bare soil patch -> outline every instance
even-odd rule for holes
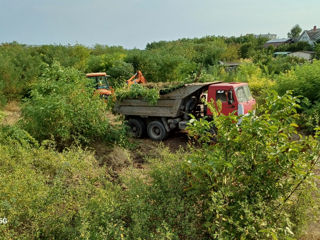
[[[320,218],[319,220],[312,223],[308,225],[307,230],[306,228],[305,234],[299,239],[302,240],[320,240]]]
[[[304,233],[300,239],[301,240],[320,240],[320,213],[313,213],[315,214],[313,215],[318,217],[313,221],[311,222],[307,225],[305,230]],[[315,169],[315,174],[319,176],[320,176],[320,167],[318,164],[316,171]],[[320,179],[318,179],[317,182],[317,186],[320,190]]]
[[[12,125],[16,123],[20,118],[21,116],[21,112],[20,108],[19,103],[15,101],[10,101],[5,107],[3,111],[3,112],[5,116],[2,122],[2,124],[7,125]]]

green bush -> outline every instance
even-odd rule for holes
[[[250,89],[255,97],[259,98],[260,97],[264,98],[265,92],[268,91],[273,88],[273,87],[275,83],[268,75],[264,74],[260,67],[250,62],[243,62],[238,68],[238,69],[234,77],[233,81],[246,82],[248,82]]]
[[[306,60],[296,57],[276,57],[278,58],[274,58],[265,66],[261,65],[262,69],[268,70],[267,71],[267,73],[272,74],[277,74],[284,73],[296,67],[300,64],[300,65],[306,62]]]
[[[19,144],[0,144],[0,178],[0,215],[8,220],[9,223],[0,225],[0,233],[1,239],[120,239],[126,232],[121,210],[121,200],[117,198],[120,194],[120,189],[111,185],[106,179],[104,169],[99,166],[92,153],[77,149],[73,149],[59,153],[52,149],[38,148],[34,147],[28,148]]]
[[[198,198],[197,202],[203,203],[205,207],[204,214],[205,221],[204,225],[212,239],[288,239],[298,236],[301,226],[307,218],[308,211],[312,206],[312,198],[318,190],[314,186],[313,172],[317,163],[320,151],[319,142],[311,136],[299,136],[296,130],[297,110],[297,99],[287,94],[281,97],[273,93],[266,101],[258,116],[251,114],[243,119],[240,126],[234,124],[240,117],[230,115],[226,116],[222,115],[214,117],[214,125],[218,130],[216,135],[217,143],[210,144],[212,137],[209,130],[213,126],[207,123],[196,121],[188,128],[193,136],[201,136],[198,140],[200,145],[192,149],[193,153],[188,158],[186,167],[189,177],[190,188]]]
[[[316,127],[320,126],[320,104],[318,101],[314,103],[311,103],[308,99],[304,98],[302,102],[302,109],[299,111],[303,111],[300,114],[300,118],[298,122],[302,129],[301,129],[304,133],[309,134],[313,134]]]
[[[134,71],[141,70],[145,77],[148,82],[161,82],[182,81],[197,69],[197,65],[192,59],[188,59],[188,54],[193,53],[193,49],[188,52],[189,49],[188,46],[182,47],[177,46],[175,47],[152,50],[139,50],[135,49],[128,52],[128,55],[125,59],[126,62],[132,64]]]
[[[15,146],[17,145],[26,148],[38,147],[39,145],[38,143],[29,133],[22,129],[16,126],[1,126],[0,124],[0,144],[5,145],[11,145]],[[1,121],[1,116],[0,119]]]
[[[158,99],[160,98],[160,94],[167,94],[180,88],[184,86],[185,84],[194,82],[193,81],[193,79],[186,79],[185,82],[170,82],[152,83],[148,83],[143,85],[139,84],[132,84],[130,87],[126,86],[116,89],[115,94],[116,94],[116,98],[118,101],[122,101],[126,99],[142,99],[153,105],[157,103]],[[204,77],[200,79],[201,81],[205,80],[209,80],[208,79]],[[208,76],[208,74],[205,75]]]
[[[76,70],[71,68],[64,68],[55,62],[51,67],[47,68],[32,89],[30,98],[26,100],[22,107],[22,114],[23,118],[21,122],[23,128],[27,131],[40,142],[46,139],[53,139],[57,142],[58,146],[65,147],[74,143],[87,144],[96,140],[99,140],[112,142],[120,140],[123,135],[117,127],[111,126],[107,118],[106,104],[97,96],[93,94],[94,88],[88,86],[88,83],[84,76]]]
[[[295,59],[272,59],[269,51],[261,50],[265,39],[248,35],[237,38],[209,37],[197,39],[181,39],[176,41],[152,43],[148,45],[146,50],[126,50],[121,47],[110,47],[98,45],[91,49],[80,46],[48,46],[32,47],[14,43],[0,45],[0,103],[24,95],[30,97],[22,106],[22,129],[17,126],[0,126],[0,216],[8,219],[8,224],[0,226],[0,236],[5,239],[271,239],[288,239],[297,237],[313,206],[312,200],[317,201],[317,189],[312,174],[319,152],[318,142],[311,136],[300,136],[297,132],[297,99],[284,93],[290,89],[297,95],[307,97],[310,103],[304,102],[302,115],[306,117],[305,125],[310,129],[319,124],[319,62],[297,66],[300,62]],[[258,116],[250,115],[243,119],[241,126],[235,124],[239,119],[235,116],[216,116],[212,123],[205,119],[197,120],[188,128],[198,143],[187,151],[174,154],[160,148],[157,156],[137,175],[137,171],[124,171],[121,178],[116,181],[120,185],[110,184],[105,166],[99,165],[93,153],[72,147],[67,151],[65,147],[75,143],[88,144],[97,140],[117,142],[124,140],[123,129],[108,121],[105,103],[93,94],[94,89],[89,87],[85,75],[74,69],[90,71],[105,71],[112,75],[111,84],[120,88],[133,71],[141,70],[150,82],[184,82],[202,72],[199,81],[223,80],[248,82],[253,91],[265,104],[257,109]],[[140,85],[135,85],[130,89],[116,90],[118,100],[141,97],[154,104],[159,97],[159,89],[148,89]],[[227,74],[216,63],[221,60],[232,61],[240,57],[253,57],[254,65],[250,62],[244,64],[235,72]],[[265,89],[276,87],[282,98],[275,95],[265,99]],[[212,127],[218,127],[216,135],[212,136]],[[271,76],[277,77],[277,82],[272,80]],[[55,151],[57,144],[61,152]],[[44,68],[43,62],[50,65]]]
[[[3,80],[2,82],[0,79],[0,107],[5,106],[5,105],[7,102],[7,98],[4,93],[4,88],[5,84]]]
[[[298,96],[299,95],[307,98],[313,103],[320,99],[320,61],[316,60],[312,63],[306,63],[302,65],[297,67],[293,70],[286,73],[280,75],[277,79],[277,89],[280,94],[284,94],[288,90],[293,90],[293,93]]]
[[[30,84],[39,76],[41,67],[41,61],[40,56],[34,54],[34,49],[30,47],[13,42],[14,43],[0,45],[0,102],[3,101],[4,97],[8,99],[15,99],[20,98],[27,93]]]
[[[144,173],[140,174],[133,170],[124,172],[124,184],[127,190],[124,194],[126,200],[123,204],[127,217],[127,228],[129,235],[129,239],[205,239],[205,232],[201,220],[202,213],[201,204],[196,201],[196,196],[187,190],[187,183],[186,185],[187,176],[184,171],[183,160],[188,153],[183,151],[173,154],[167,148],[159,148],[156,152],[158,157],[151,159],[151,165]]]
[[[316,60],[312,63],[306,63],[286,73],[279,75],[276,82],[276,88],[278,92],[282,95],[288,90],[292,90],[295,96],[299,96],[305,100],[302,101],[301,108],[302,116],[300,121],[301,125],[308,133],[312,133],[315,127],[319,126],[319,110],[320,88],[320,60]]]
[[[55,62],[59,62],[63,67],[73,67],[79,70],[85,69],[88,63],[88,59],[89,57],[90,51],[87,47],[77,44],[73,46],[71,45],[44,45],[35,47],[31,47],[34,55],[40,57],[42,62],[46,64],[51,65]]]
[[[279,46],[276,49],[276,51],[287,51],[291,52],[302,51],[312,51],[313,49],[312,45],[311,45],[307,42],[301,41],[293,43],[287,44],[286,44]]]

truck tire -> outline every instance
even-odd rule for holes
[[[147,127],[147,131],[148,135],[152,140],[161,141],[165,139],[167,137],[168,133],[165,128],[162,122],[158,121],[153,121],[149,123]]]
[[[141,119],[137,118],[131,118],[127,121],[127,125],[128,125],[130,129],[129,130],[130,135],[135,138],[143,138],[141,137],[145,136],[146,131],[146,127],[144,123]]]

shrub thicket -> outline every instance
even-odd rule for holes
[[[293,90],[293,93],[298,96],[299,95],[308,98],[313,104],[320,99],[320,90],[319,92],[320,86],[320,61],[315,61],[312,63],[307,63],[297,67],[293,70],[286,73],[280,74],[277,80],[277,89],[280,94],[284,94],[288,90]]]
[[[297,237],[309,211],[315,211],[312,199],[316,200],[317,193],[312,176],[320,151],[318,142],[312,136],[296,136],[296,99],[288,94],[281,97],[272,94],[264,108],[259,108],[260,116],[250,115],[244,118],[240,127],[234,123],[238,121],[238,116],[216,116],[212,123],[204,119],[195,120],[188,130],[197,142],[197,146],[175,153],[160,148],[149,167],[143,170],[127,170],[122,172],[119,185],[110,183],[105,166],[100,166],[92,153],[75,148],[58,153],[54,150],[54,143],[49,141],[41,146],[26,132],[16,127],[0,127],[0,176],[0,214],[8,219],[8,224],[0,225],[0,234],[5,239],[129,239],[287,239]],[[212,125],[217,127],[216,143],[212,145]]]
[[[119,188],[111,185],[107,180],[104,169],[99,166],[92,153],[76,148],[60,153],[51,148],[38,147],[36,141],[20,129],[7,127],[0,130],[0,156],[1,161],[0,168],[0,215],[8,220],[9,223],[0,225],[0,233],[1,239],[78,239],[82,238],[91,239],[120,239],[125,230],[120,206],[121,202],[119,198]]]
[[[14,43],[0,45],[0,104],[11,98],[28,97],[23,104],[21,126],[0,126],[0,217],[6,217],[10,223],[0,226],[0,234],[5,239],[268,239],[289,239],[297,236],[309,210],[313,208],[312,199],[316,198],[312,173],[319,156],[318,142],[311,136],[300,136],[297,132],[297,99],[285,93],[288,89],[305,98],[302,102],[302,116],[306,116],[305,126],[311,129],[319,123],[319,61],[298,66],[301,62],[291,58],[273,59],[271,50],[261,50],[265,39],[249,35],[237,38],[209,37],[148,44],[146,50],[126,50],[121,47],[110,47],[98,45],[91,49],[81,46],[46,46],[30,47]],[[176,82],[183,83],[187,80],[209,81],[218,80],[248,82],[253,92],[264,104],[257,109],[257,117],[251,114],[242,120],[241,126],[234,124],[240,119],[235,116],[215,116],[213,123],[203,119],[194,121],[188,130],[198,144],[185,152],[171,153],[164,150],[138,178],[134,172],[124,171],[120,186],[109,182],[105,167],[99,164],[92,153],[73,147],[69,151],[64,148],[73,144],[88,144],[97,140],[120,143],[123,139],[123,129],[108,121],[105,103],[93,94],[94,90],[80,71],[107,71],[113,86],[119,87],[137,70],[142,70],[149,82]],[[150,102],[156,102],[159,96],[158,89],[151,90],[135,84],[130,90],[117,91],[119,100],[128,97],[143,97]],[[228,73],[217,62],[237,60],[241,58],[253,58],[253,64],[249,59],[235,71]],[[273,95],[269,98],[265,98],[267,91],[274,88],[283,96]],[[217,135],[212,137],[212,127],[218,127]],[[55,151],[57,145],[63,151],[59,153]],[[212,139],[219,140],[212,145]]]
[[[266,239],[270,238],[277,239],[284,239],[296,236],[299,232],[301,225],[306,218],[308,201],[312,202],[311,191],[313,171],[319,158],[319,143],[311,136],[305,136],[297,135],[297,99],[287,94],[281,97],[274,93],[267,101],[263,108],[259,110],[260,116],[249,115],[242,120],[241,126],[234,124],[240,118],[236,116],[216,116],[214,122],[210,123],[204,120],[196,121],[189,128],[191,135],[196,137],[201,147],[194,148],[187,165],[190,187],[198,197],[198,201],[205,205],[204,215],[207,231],[213,239]],[[209,131],[213,124],[219,129],[215,138],[219,140],[214,145],[210,144],[212,137]],[[318,191],[314,188],[314,194]]]
[[[145,50],[140,50],[136,49],[128,50],[121,47],[112,47],[101,45],[97,45],[92,48],[88,48],[79,44],[66,46],[58,45],[29,46],[16,43],[17,42],[0,44],[0,103],[4,104],[7,99],[20,98],[23,96],[28,96],[31,84],[36,82],[38,77],[43,71],[42,67],[43,63],[51,66],[56,60],[64,67],[74,67],[83,73],[92,72],[108,72],[110,84],[115,87],[121,87],[129,77],[138,70],[142,71],[149,82],[182,82],[195,75],[198,80],[200,74],[204,72],[211,72],[212,69],[217,67],[220,61],[229,62],[238,62],[242,59],[247,58],[252,58],[254,62],[268,75],[278,74],[287,70],[301,62],[287,58],[279,59],[274,59],[272,56],[274,49],[263,49],[263,45],[267,39],[250,35],[228,38],[224,37],[207,36],[207,37],[191,39],[181,39],[174,41],[161,41],[148,44]],[[222,80],[219,74],[217,80]],[[315,47],[316,53],[318,48]]]
[[[94,95],[94,90],[83,75],[76,70],[71,68],[63,68],[57,62],[50,67],[46,69],[35,85],[33,85],[30,96],[22,106],[22,114],[23,118],[21,122],[23,128],[39,141],[47,139],[54,139],[59,146],[68,146],[74,143],[86,144],[97,140],[113,142],[121,139],[121,129],[111,126],[107,117],[106,104],[96,95]]]
[[[40,74],[41,62],[40,55],[33,54],[34,50],[30,47],[18,44],[14,42],[15,43],[0,45],[0,103],[6,99],[11,99],[18,98],[26,94],[29,86],[32,81],[33,83]]]
[[[124,172],[124,183],[128,191],[124,193],[126,201],[122,203],[126,213],[128,235],[129,239],[205,239],[206,233],[202,220],[202,212],[201,203],[197,202],[196,196],[187,187],[186,181],[188,177],[185,173],[183,159],[185,159],[188,153],[183,151],[172,154],[168,149],[160,147],[156,153],[158,156],[150,160],[151,164],[150,168],[145,172],[139,173],[133,170]]]
[[[233,81],[248,82],[249,85],[252,92],[254,96],[258,97],[262,95],[263,95],[264,92],[268,91],[273,88],[274,83],[275,82],[271,80],[268,75],[264,74],[263,73],[261,69],[256,65],[252,63],[248,62],[244,62],[244,63],[240,65],[238,70],[236,74],[234,77]]]
[[[280,94],[284,94],[288,90],[292,90],[294,95],[299,96],[303,99],[302,104],[302,112],[300,124],[304,127],[310,134],[316,126],[319,126],[319,110],[320,88],[320,61],[315,60],[313,63],[306,63],[286,73],[280,74],[277,79],[277,85],[276,83],[277,90]]]

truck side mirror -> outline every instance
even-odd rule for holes
[[[228,93],[228,104],[232,104],[234,102],[232,90],[229,90]]]

